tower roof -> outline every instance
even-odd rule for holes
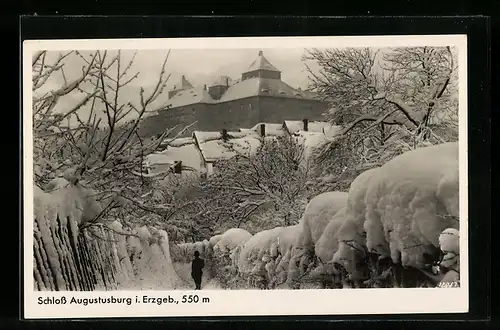
[[[224,75],[217,77],[217,79],[213,82],[211,86],[229,86],[231,82],[231,78],[227,76],[222,76]]]
[[[182,75],[182,76],[179,83],[175,85],[174,86],[174,90],[182,90],[194,88],[192,84],[188,81],[184,75]]]
[[[266,57],[264,57],[263,52],[261,49],[258,54],[258,56],[256,60],[254,60],[247,70],[246,72],[250,72],[260,70],[271,71],[280,72],[277,68],[272,65]]]

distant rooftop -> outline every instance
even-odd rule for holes
[[[177,162],[181,161],[183,165],[190,167],[198,171],[203,171],[203,162],[214,162],[231,158],[239,153],[250,155],[257,151],[263,139],[272,139],[289,134],[294,137],[299,144],[303,145],[306,159],[310,156],[315,148],[329,139],[333,138],[341,132],[340,128],[327,122],[307,121],[307,129],[303,121],[286,121],[282,124],[268,123],[260,123],[250,128],[241,128],[237,131],[229,131],[224,141],[222,132],[210,131],[194,131],[191,137],[181,138],[173,140],[166,140],[161,144],[167,147],[162,152],[151,154],[146,157],[150,167],[157,167],[171,166]]]

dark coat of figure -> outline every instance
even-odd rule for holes
[[[202,270],[204,266],[204,260],[199,257],[199,255],[200,255],[198,251],[195,251],[194,256],[195,257],[193,261],[192,262],[192,268],[191,275],[196,285],[195,291],[196,290],[201,290],[201,284],[203,272]]]

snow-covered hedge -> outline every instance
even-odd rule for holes
[[[347,202],[348,194],[344,192],[333,191],[335,192],[327,192],[316,196],[310,200],[299,223],[300,231],[299,237],[291,253],[288,272],[288,281],[290,284],[297,281],[311,271],[317,264],[315,249],[317,243],[320,239],[329,224],[338,212],[345,208]]]
[[[225,252],[230,252],[235,248],[244,244],[248,240],[253,236],[246,230],[239,228],[231,228],[223,233],[214,246],[214,250]]]
[[[459,229],[459,186],[458,163],[458,143],[445,143],[443,144],[416,149],[405,153],[393,159],[377,169],[369,182],[365,197],[366,211],[366,220],[364,225],[367,235],[366,243],[369,251],[373,251],[382,256],[390,257],[394,263],[400,263],[406,267],[423,268],[426,263],[424,254],[435,255],[439,248],[438,240],[442,231],[447,228]]]
[[[366,233],[364,226],[366,215],[365,195],[369,185],[370,180],[379,168],[374,168],[366,171],[357,176],[351,184],[348,194],[348,199],[344,214],[345,218],[339,229],[338,236],[338,248],[333,257],[333,262],[339,264],[344,267],[349,274],[359,277],[358,270],[355,266],[362,262],[366,255],[367,250],[366,245]]]

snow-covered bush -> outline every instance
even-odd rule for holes
[[[338,248],[332,260],[342,266],[352,276],[356,278],[361,276],[358,272],[356,265],[361,264],[365,258],[367,250],[366,245],[366,233],[364,227],[366,212],[365,195],[371,178],[376,172],[378,168],[374,168],[364,172],[357,176],[350,186],[347,203],[345,211],[345,217],[338,233]]]
[[[243,246],[239,255],[238,266],[240,273],[245,274],[251,273],[254,263],[261,262],[264,257],[271,257],[271,253],[275,258],[277,255],[277,248],[278,238],[281,232],[285,228],[281,227],[276,228],[259,232],[252,236]]]
[[[348,194],[344,192],[333,191],[320,194],[311,199],[307,205],[303,215],[300,221],[301,233],[297,247],[306,249],[314,246],[323,233],[324,230],[330,221],[337,212],[346,206]]]
[[[385,257],[391,257],[394,263],[400,263],[405,267],[423,268],[427,264],[425,256],[433,256],[439,248],[439,237],[442,231],[447,228],[459,228],[459,202],[458,143],[453,142],[416,149],[405,153],[388,162],[378,169],[371,179],[365,196],[366,210],[366,221],[364,227],[367,234],[367,249]]]
[[[210,245],[212,248],[212,250],[219,241],[222,237],[222,236],[223,235],[220,234],[212,236],[209,240]]]
[[[315,246],[315,254],[319,260],[320,264],[325,266],[328,265],[328,273],[333,275],[333,266],[332,262],[334,254],[337,252],[339,245],[339,239],[338,237],[339,231],[345,220],[345,214],[346,208],[343,208],[336,213],[329,222],[326,227],[323,233],[316,243]]]
[[[220,235],[216,235],[210,239],[210,245],[216,243],[213,247],[210,267],[212,275],[223,289],[241,287],[238,276],[238,267],[237,265],[240,251],[242,247],[248,240],[252,238],[252,234],[245,230],[240,228],[230,228]]]
[[[253,236],[246,230],[239,228],[231,228],[224,232],[221,236],[218,242],[214,245],[214,250],[223,252],[228,254],[232,250],[238,246],[242,245]]]
[[[440,234],[439,239],[439,245],[443,255],[439,263],[439,267],[441,271],[445,273],[441,281],[443,283],[460,283],[460,251],[459,242],[460,238],[459,231],[454,228],[447,228]]]
[[[291,254],[291,258],[289,264],[289,268],[288,281],[294,282],[299,276],[303,276],[314,263],[315,259],[314,250],[315,245],[323,233],[328,224],[333,218],[335,214],[346,206],[348,193],[335,191],[320,194],[311,199],[307,205],[299,224],[301,228],[299,238],[295,245]]]

